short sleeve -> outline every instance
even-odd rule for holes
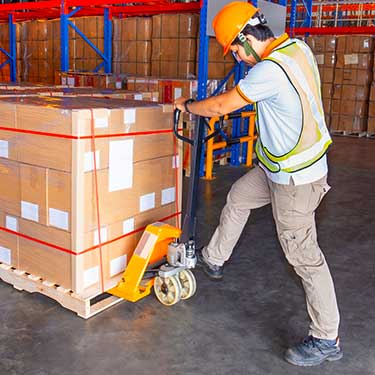
[[[237,90],[242,97],[250,102],[257,102],[268,99],[278,94],[287,81],[285,74],[277,64],[266,60],[257,64],[252,68],[250,70],[246,77],[240,81],[236,87]]]

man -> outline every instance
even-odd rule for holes
[[[256,150],[259,164],[242,177],[232,186],[220,218],[220,223],[208,245],[198,256],[198,262],[209,277],[220,280],[223,276],[223,264],[229,259],[249,216],[251,210],[271,203],[279,240],[287,259],[301,279],[306,295],[307,309],[311,320],[309,336],[297,345],[287,350],[284,358],[292,364],[302,366],[314,366],[326,361],[339,360],[343,356],[338,338],[339,315],[333,283],[327,263],[318,245],[314,213],[330,187],[327,183],[327,165],[326,152],[332,142],[325,123],[320,90],[320,80],[316,62],[309,47],[300,40],[291,39],[285,34],[276,39],[270,29],[265,25],[266,21],[257,8],[248,3],[234,2],[225,6],[216,16],[213,22],[216,38],[224,48],[224,55],[230,51],[236,59],[252,66],[247,76],[234,88],[218,96],[199,101],[187,100],[181,97],[175,101],[175,106],[182,111],[207,117],[220,116],[237,110],[251,103],[256,104],[258,139]]]

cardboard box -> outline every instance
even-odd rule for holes
[[[369,105],[369,111],[368,116],[371,117],[375,117],[375,102],[370,102]]]
[[[369,117],[368,120],[367,129],[367,133],[370,135],[374,135],[375,133],[375,117]]]
[[[368,86],[369,84],[372,80],[372,72],[367,70],[360,70],[348,68],[349,69],[336,69],[335,72],[335,77],[334,82],[337,84],[342,84],[359,85]]]
[[[353,53],[349,54],[345,53],[346,54],[338,54],[337,57],[337,62],[336,67],[339,68],[347,68],[358,69],[371,70],[371,68],[373,64],[373,55],[371,54],[357,53]]]
[[[161,15],[156,15],[152,17],[152,39],[169,38],[196,38],[198,33],[199,16],[196,14],[163,14]]]

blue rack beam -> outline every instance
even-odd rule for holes
[[[2,52],[7,58],[7,60],[3,62],[0,66],[0,70],[1,69],[8,64],[10,65],[10,79],[12,82],[16,82],[17,78],[17,65],[16,61],[17,57],[16,52],[16,28],[15,26],[13,14],[9,14],[8,16],[9,34],[9,52],[4,49],[0,47],[0,52]]]
[[[112,25],[110,9],[104,7],[104,50],[103,52],[69,19],[82,9],[82,7],[77,7],[68,14],[64,5],[64,0],[62,0],[63,2],[60,20],[61,44],[61,60],[60,67],[62,72],[67,72],[69,69],[69,26],[104,60],[94,69],[94,72],[98,72],[103,66],[105,73],[112,73]]]

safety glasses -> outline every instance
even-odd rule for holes
[[[238,64],[239,62],[240,64],[241,60],[237,52],[231,51],[230,51],[234,59]]]

